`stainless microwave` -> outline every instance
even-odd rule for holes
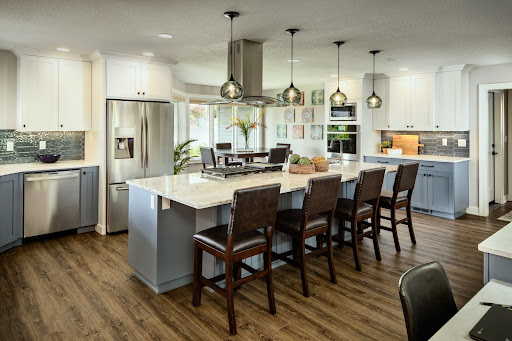
[[[353,121],[357,120],[357,112],[356,103],[346,103],[345,106],[331,106],[330,115],[330,120],[333,121]]]

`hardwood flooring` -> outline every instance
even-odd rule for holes
[[[399,235],[402,248],[401,254],[395,252],[391,232],[382,231],[380,237],[382,262],[375,261],[372,240],[365,240],[359,248],[363,272],[356,272],[350,248],[335,248],[335,262],[338,284],[331,284],[326,260],[322,258],[309,258],[307,265],[311,295],[307,299],[302,295],[300,271],[286,264],[273,271],[277,314],[273,316],[268,313],[266,286],[263,280],[251,282],[235,293],[235,301],[238,335],[230,337],[225,300],[220,295],[203,290],[202,305],[195,309],[192,305],[192,289],[189,285],[158,296],[132,275],[133,269],[127,264],[127,234],[101,236],[95,232],[30,243],[0,254],[0,340],[248,340],[406,340],[406,332],[397,287],[399,277],[411,267],[434,260],[440,261],[446,269],[459,309],[483,286],[483,256],[477,249],[477,244],[508,223],[496,219],[512,209],[512,202],[493,210],[488,218],[467,215],[453,221],[420,214],[413,214],[417,245],[411,246],[406,225],[399,226]]]

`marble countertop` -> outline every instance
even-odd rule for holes
[[[248,175],[224,179],[220,179],[204,176],[200,173],[183,174],[174,176],[167,176],[133,180],[128,180],[127,184],[197,209],[202,209],[231,203],[234,190],[277,183],[281,183],[281,193],[285,193],[305,189],[309,178],[320,177],[332,174],[342,174],[342,182],[356,179],[360,170],[384,167],[380,164],[370,163],[363,163],[352,161],[344,161],[342,166],[338,164],[331,164],[329,172],[319,172],[312,174],[290,174],[286,165],[281,172]],[[385,166],[387,172],[396,172],[397,166]]]
[[[461,162],[468,161],[471,159],[467,157],[455,157],[449,156],[429,155],[422,154],[414,155],[407,154],[397,155],[392,155],[381,153],[375,153],[371,154],[366,154],[363,156],[374,157],[381,157],[411,160],[428,161],[437,162],[456,163]]]
[[[98,164],[93,162],[89,162],[84,160],[74,160],[72,161],[59,161],[55,163],[30,163],[12,164],[0,165],[0,176],[8,175],[12,174],[34,172],[47,171],[68,169],[98,166]]]
[[[512,223],[510,223],[479,244],[478,249],[479,251],[507,258],[512,259]]]

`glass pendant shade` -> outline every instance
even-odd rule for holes
[[[377,109],[381,107],[382,103],[382,99],[373,92],[373,94],[366,100],[367,108],[370,109]]]
[[[330,100],[331,106],[337,107],[342,106],[343,106],[347,103],[347,99],[346,95],[343,92],[342,93],[338,87],[337,91],[330,96]]]
[[[291,104],[299,104],[301,101],[301,92],[291,83],[289,88],[286,89],[282,94],[282,98],[284,103]]]
[[[244,91],[242,87],[239,83],[234,80],[233,76],[231,76],[230,80],[224,83],[221,88],[221,96],[223,99],[230,100],[238,100],[242,98],[244,93]]]

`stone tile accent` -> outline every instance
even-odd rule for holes
[[[469,157],[469,131],[444,131],[432,132],[410,131],[382,131],[381,132],[381,141],[393,141],[393,135],[419,135],[419,143],[426,145],[419,148],[419,154],[448,156],[465,157]],[[466,147],[458,147],[458,139],[466,139]],[[447,145],[443,147],[442,142],[443,137],[447,139]]]
[[[38,161],[38,155],[42,153],[47,154],[61,154],[61,160],[84,160],[85,132],[20,132],[12,130],[0,130],[0,164],[30,163]],[[14,141],[14,151],[7,151],[7,142]],[[46,141],[46,150],[39,150],[39,141]]]

